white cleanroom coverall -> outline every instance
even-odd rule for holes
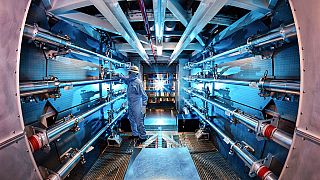
[[[128,110],[128,118],[131,124],[132,136],[139,136],[140,139],[146,139],[146,133],[144,125],[144,113],[146,112],[142,112],[145,108],[147,104],[148,97],[144,91],[142,81],[138,78],[138,74],[133,73],[126,77],[121,77],[121,79],[127,84],[127,88]]]

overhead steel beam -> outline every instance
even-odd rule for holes
[[[128,10],[127,13],[128,13],[127,17],[130,23],[131,22],[142,22],[143,20],[143,18],[141,14],[141,11],[137,10]],[[165,13],[165,21],[180,21],[171,13]],[[154,21],[154,17],[153,10],[149,9],[146,9],[147,14],[149,22],[150,21]]]
[[[184,33],[180,39],[175,49],[170,58],[172,60],[169,62],[169,66],[179,55],[187,46],[199,33],[208,23],[219,11],[227,2],[229,0],[203,0],[198,7],[194,15],[188,25]]]
[[[213,38],[208,44],[210,44],[212,43],[213,45],[218,42],[236,32],[244,27],[265,16],[268,13],[262,13],[254,11],[252,11],[250,12],[238,20],[228,27],[226,28]]]
[[[268,0],[230,0],[229,2],[228,0],[228,5],[237,7],[253,11],[256,11],[261,13],[265,13],[270,12],[269,5],[269,4]]]
[[[59,18],[61,18],[66,21],[71,21],[71,22],[79,24],[81,27],[81,25],[85,25],[92,26],[90,27],[101,29],[115,34],[122,35],[110,24],[112,23],[108,22],[104,17],[103,19],[98,17],[93,16],[83,13],[75,11],[68,12],[64,13],[57,16]],[[137,36],[140,41],[145,44],[149,44],[149,43],[148,39],[144,36],[140,34],[137,33]]]
[[[58,14],[63,13],[67,11],[73,10],[79,8],[89,6],[93,4],[88,0],[56,0],[52,3],[52,7],[49,11],[57,15]]]
[[[113,26],[123,37],[137,52],[148,65],[149,63],[148,58],[149,60],[149,58],[139,39],[133,29],[126,17],[119,4],[118,1],[114,0],[109,0],[105,2],[100,0],[91,0],[92,3],[100,12]]]
[[[126,43],[122,43],[120,44],[116,44],[115,47],[117,51],[124,52],[134,52],[135,50],[129,45],[131,44]],[[184,49],[187,50],[203,50],[203,47],[198,43],[191,43]],[[177,42],[165,42],[167,43],[163,43],[163,50],[174,50],[177,44]],[[150,45],[143,45],[146,51],[152,50],[151,49]]]
[[[157,49],[157,53],[158,55],[162,55],[163,37],[164,31],[165,13],[166,15],[167,0],[153,0],[154,19],[155,29],[156,41]]]
[[[167,37],[167,36],[171,37],[169,36],[182,36],[183,32],[184,31],[164,31],[164,32],[163,36]],[[146,35],[146,34],[145,30],[137,30],[135,31],[137,34]],[[154,37],[155,37],[155,31],[151,31],[151,36]]]
[[[66,20],[81,24],[86,24],[91,26],[95,28],[101,29],[106,31],[109,32],[120,35],[120,33],[113,27],[111,23],[106,20],[100,19],[100,18],[76,11],[70,11],[65,13],[57,15],[59,17],[65,20]]]
[[[227,26],[231,25],[235,20],[234,18],[222,15],[218,15],[212,19],[209,23],[212,24],[216,24],[220,25]],[[143,18],[141,14],[141,11],[135,10],[130,10],[126,12],[128,13],[127,17],[130,23],[131,22],[142,22],[143,20]],[[180,20],[173,14],[169,12],[166,12],[165,17],[165,21],[175,21],[180,22]],[[147,9],[148,20],[150,21],[154,21],[154,15],[150,9]],[[187,21],[189,21],[192,14],[185,12]],[[180,10],[184,11],[186,10],[182,9]],[[179,3],[178,5],[180,6]]]
[[[99,41],[100,41],[100,35],[91,25],[78,22],[77,22],[63,18],[59,16],[53,16],[56,18],[60,20],[62,20],[74,27],[75,27],[82,32],[86,34]]]
[[[189,22],[188,19],[188,13],[183,9],[179,3],[179,2],[172,0],[168,0],[167,5],[167,7],[182,24],[183,24],[186,28]],[[205,46],[205,44],[202,38],[198,35],[197,34],[196,38],[201,45],[204,46]]]
[[[216,15],[209,23],[209,24],[213,24],[225,26],[229,26],[235,22],[237,20],[234,18],[222,15]]]

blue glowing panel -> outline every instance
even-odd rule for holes
[[[148,111],[146,116],[144,124],[147,125],[174,125],[178,124],[176,122],[175,114],[173,110],[155,109],[151,109],[153,110]]]
[[[125,180],[156,180],[162,179],[179,180],[183,180],[187,179],[192,180],[200,180],[198,173],[193,161],[187,148],[143,148],[139,153],[139,149],[135,149],[125,176]],[[136,157],[133,155],[137,154]]]

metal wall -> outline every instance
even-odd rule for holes
[[[48,57],[48,49],[45,44],[39,44],[32,40],[24,37],[22,42],[18,42],[22,45],[21,52],[19,82],[41,81],[51,76],[57,77],[59,81],[72,81],[95,80],[99,79],[100,73],[100,63],[103,63],[96,57],[69,53],[51,58]],[[54,120],[59,121],[70,115],[76,116],[83,113],[96,106],[101,104],[100,98],[106,97],[110,91],[123,89],[125,86],[119,83],[107,82],[109,83],[94,84],[64,88],[59,89],[60,96],[57,98],[50,98],[42,100],[26,100],[23,98],[17,101],[22,108],[22,113],[24,124],[21,125],[42,127],[39,123],[41,116],[44,112],[45,106],[49,104],[58,112]],[[95,136],[100,129],[106,125],[108,116],[108,111],[111,109],[118,110],[126,100],[123,99],[109,105],[85,118],[86,119],[78,124],[80,130],[75,132],[69,131],[65,133],[55,141],[51,142],[49,151],[45,150],[41,150],[33,153],[37,166],[46,168],[55,172],[66,162],[61,160],[62,155],[67,152],[70,148],[77,149],[81,149],[91,138]],[[69,24],[62,21],[52,22],[48,22],[46,11],[41,1],[32,1],[31,6],[26,20],[26,24],[37,24],[38,26],[63,37],[67,35],[74,44],[94,52],[100,52],[100,46],[99,42],[73,27]],[[93,153],[93,155],[89,154],[87,156],[90,165],[97,157],[97,153]],[[102,151],[102,147],[96,145],[96,152]],[[125,69],[121,68],[116,71],[123,73]],[[35,179],[33,178],[16,178],[19,179]],[[43,171],[41,175],[46,176]],[[50,122],[51,125],[57,122]],[[109,67],[109,63],[104,66]],[[56,48],[56,50],[64,50]]]
[[[218,71],[224,78],[238,80],[256,81],[263,77],[268,70],[268,78],[292,80],[300,81],[300,67],[298,45],[296,41],[293,41],[273,50],[268,56],[259,56],[249,57],[245,56],[239,57],[235,60],[227,60],[217,66]],[[264,109],[271,104],[275,104],[277,111],[284,120],[281,128],[285,131],[292,133],[294,125],[298,113],[299,97],[289,101],[279,97],[264,97],[259,94],[261,90],[250,87],[229,84],[217,83],[200,83],[191,82],[184,85],[187,87],[191,87],[199,90],[208,87],[213,96],[221,102],[234,108],[240,109],[243,112],[260,119],[266,119]],[[240,123],[235,124],[230,121],[230,117],[223,111],[208,104],[209,116],[214,117],[213,122],[228,135],[233,139],[240,142],[244,141],[254,149],[253,155],[258,159],[262,159],[270,153],[274,155],[274,161],[270,168],[278,177],[285,166],[285,161],[289,150],[269,140],[257,141],[256,134]],[[247,40],[251,36],[265,33],[282,25],[293,23],[293,20],[289,4],[284,1],[279,1],[273,12],[269,28],[264,21],[258,20],[240,30],[216,44],[214,47],[218,54],[227,50],[243,45]],[[229,154],[230,146],[225,143],[223,139],[213,132],[214,136],[214,141],[220,152],[229,161],[231,166],[235,169],[242,179],[249,179],[249,169],[238,156]],[[191,75],[195,75],[202,71],[206,67],[194,68],[189,71],[184,70],[182,66],[179,70],[180,79],[187,71]],[[196,105],[200,110],[205,108],[205,105],[200,98],[188,96]],[[196,62],[202,59],[190,59]]]
[[[6,0],[1,1],[0,12],[1,34],[0,39],[1,44],[0,53],[1,62],[0,69],[1,76],[0,87],[1,91],[0,98],[1,109],[0,114],[0,122],[1,126],[0,135],[0,158],[2,162],[0,173],[1,179],[40,179],[40,174],[34,160],[25,134],[20,103],[19,88],[19,67],[20,59],[21,43],[24,25],[30,3],[30,0]]]
[[[320,14],[320,2],[316,0],[311,0],[306,3],[299,0],[290,0],[291,8],[295,21],[298,37],[300,57],[301,87],[301,92],[298,115],[293,143],[289,152],[289,154],[282,173],[280,177],[282,179],[319,179],[320,174],[318,168],[320,165],[319,155],[320,149],[320,142],[319,103],[320,96],[319,91],[320,74],[319,67],[319,57],[320,59],[319,46],[320,38],[318,34],[320,30],[319,18]]]

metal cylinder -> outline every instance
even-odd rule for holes
[[[185,98],[183,99],[186,105],[196,112],[198,116],[208,124],[218,135],[222,137],[225,143],[230,145],[230,149],[232,149],[235,153],[238,156],[250,167],[252,167],[254,171],[258,176],[259,178],[264,179],[276,180],[277,178],[267,167],[267,171],[261,171],[261,167],[266,167],[260,163],[254,163],[258,161],[254,156],[247,151],[240,147],[229,137],[224,133],[216,126],[211,122],[195,107],[186,99]]]
[[[216,132],[220,135],[219,136],[223,137],[223,140],[228,144],[233,145],[236,143],[232,140],[218,128],[211,122],[196,108],[187,100],[185,99],[183,99],[185,103],[189,107],[198,114],[199,117],[212,127],[215,131]]]
[[[53,180],[58,179],[65,179],[67,176],[71,171],[78,163],[81,159],[81,158],[85,153],[90,146],[105,132],[106,132],[108,128],[112,126],[113,124],[117,122],[119,118],[123,116],[126,112],[127,109],[126,108],[122,110],[113,118],[112,122],[111,122],[105,126],[91,139],[70,159],[59,169],[57,173],[49,175],[47,179]]]
[[[269,124],[261,124],[259,128],[259,119],[256,118],[239,112],[235,111],[237,109],[231,109],[222,104],[208,99],[196,93],[191,90],[184,88],[184,89],[187,93],[199,98],[207,102],[224,111],[231,116],[232,116],[238,119],[240,123],[241,123],[250,129],[256,132],[260,128],[262,129],[262,135],[269,139],[270,139],[282,146],[288,149],[290,148],[292,141],[292,137],[291,137],[286,133],[280,130],[273,126],[274,127],[274,131],[270,132],[270,136],[264,132],[268,132],[269,131],[265,131],[265,127],[268,127]]]
[[[284,133],[284,132],[277,129],[276,130],[273,134],[271,139],[275,142],[283,146],[283,147],[287,147],[285,148],[289,149],[292,143],[292,137],[291,137],[286,133]]]
[[[279,41],[281,41],[287,38],[291,37],[296,36],[296,31],[294,23],[286,26],[279,29],[274,30],[264,35],[254,38],[248,39],[247,44],[238,47],[224,52],[205,59],[195,63],[193,63],[192,67],[215,60],[215,61],[225,57],[229,58],[236,55],[241,55],[250,52],[250,48],[253,47],[258,47],[269,44]]]
[[[258,120],[253,118],[245,115],[234,111],[237,109],[231,109],[222,104],[208,99],[200,95],[199,94],[185,88],[184,89],[187,93],[192,95],[207,102],[212,105],[213,105],[218,108],[226,112],[226,114],[228,114],[232,115],[238,119],[239,119],[241,123],[245,125],[250,129],[255,130],[258,124]]]
[[[93,84],[103,83],[115,81],[119,81],[116,79],[106,79],[102,80],[94,80],[78,81],[68,82],[50,81],[30,82],[28,82],[20,83],[20,96],[28,96],[36,94],[44,93],[49,92],[58,88],[63,88],[69,86],[71,87],[76,86],[81,86]]]
[[[296,81],[280,80],[276,80],[256,81],[244,81],[238,80],[224,79],[204,78],[184,78],[185,80],[190,81],[210,82],[237,85],[246,86],[263,89],[268,91],[286,93],[299,95],[300,93],[300,83]]]
[[[296,31],[295,26],[294,24],[291,24],[284,27],[282,27],[278,30],[274,30],[271,32],[253,39],[249,39],[247,44],[252,46],[257,47],[267,44],[277,42],[275,41],[283,40],[285,39],[296,35]]]
[[[76,122],[79,123],[85,118],[90,115],[99,110],[107,106],[120,99],[125,97],[126,95],[127,94],[123,94],[118,96],[112,100],[108,102],[106,102],[98,106],[93,108],[86,112],[76,117],[70,119],[65,122],[59,124],[48,130],[47,131],[47,137],[49,142],[51,142],[58,138],[59,137],[71,128]]]
[[[54,35],[55,34],[49,33],[45,30],[35,26],[33,26],[26,24],[24,30],[24,36],[25,36],[34,40],[35,40],[48,43],[50,44],[67,47],[78,51],[104,59],[113,63],[118,64],[122,66],[125,66],[126,64],[114,59],[108,57],[89,50],[83,48],[75,45],[65,39]]]
[[[277,92],[281,92],[286,93],[299,95],[300,93],[300,83],[290,81],[282,80],[266,80],[268,81],[260,82],[258,84],[259,88],[261,88],[270,91]]]
[[[249,48],[248,50],[249,46],[248,45],[244,45],[224,52],[213,56],[211,57],[209,57],[201,61],[194,63],[191,65],[192,67],[197,66],[201,64],[205,63],[222,58],[226,56],[228,56],[229,57],[232,53],[233,57],[234,55],[238,55],[246,53],[249,53]]]

